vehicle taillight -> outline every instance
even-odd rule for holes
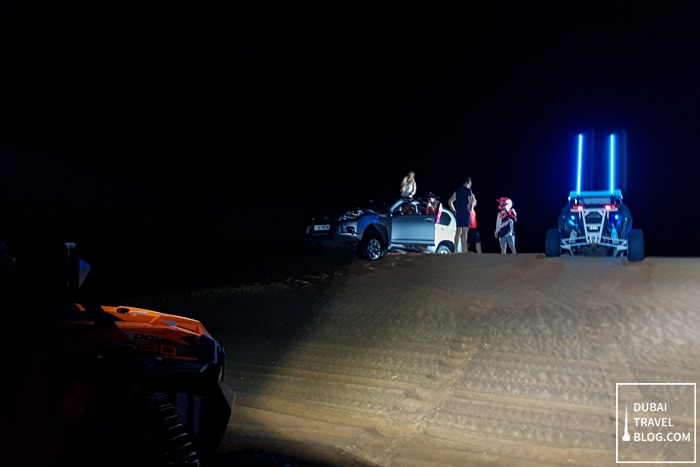
[[[575,205],[571,207],[572,211],[582,211],[586,208],[584,207],[586,206],[578,204],[580,205]]]
[[[604,207],[605,210],[608,211],[612,211],[617,210],[617,208],[616,204],[605,204]]]

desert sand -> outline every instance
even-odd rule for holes
[[[227,382],[237,396],[227,432],[219,448],[221,465],[235,465],[236,453],[266,452],[287,460],[287,465],[409,466],[604,466],[624,462],[695,461],[695,388],[700,376],[700,259],[649,257],[635,264],[623,258],[547,257],[542,254],[435,255],[411,253],[390,254],[376,262],[340,257],[325,258],[299,253],[262,266],[273,279],[255,277],[173,293],[160,293],[123,299],[124,303],[198,318],[227,348]],[[621,442],[626,404],[630,413],[630,432],[691,433],[683,442]],[[667,418],[672,427],[644,428],[633,426],[632,417]],[[665,412],[633,413],[633,402],[658,402]],[[622,386],[617,383],[655,383]],[[662,387],[656,383],[684,383]]]

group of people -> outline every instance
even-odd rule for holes
[[[455,252],[459,252],[460,243],[462,253],[469,253],[470,245],[474,245],[476,253],[482,253],[480,236],[477,227],[477,220],[475,208],[477,204],[476,198],[471,188],[472,184],[471,178],[467,177],[460,187],[456,189],[448,200],[448,204],[456,218],[456,231],[454,241]],[[500,252],[506,255],[508,248],[512,254],[516,254],[514,225],[517,220],[517,214],[510,199],[506,197],[501,197],[496,200],[498,204],[498,211],[496,222],[495,237],[499,240]],[[414,171],[409,171],[403,178],[401,182],[401,198],[411,200],[417,191],[417,185]],[[439,203],[433,193],[429,193],[426,213],[437,213],[439,209]]]

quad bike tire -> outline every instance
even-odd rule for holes
[[[628,261],[633,262],[638,262],[644,260],[644,238],[641,229],[634,228],[630,230],[628,237],[628,248],[627,257]]]
[[[552,228],[547,231],[546,237],[545,250],[546,257],[557,257],[561,256],[561,236],[560,232],[558,228]]]

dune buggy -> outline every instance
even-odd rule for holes
[[[0,188],[4,219],[0,227],[0,308],[3,314],[5,352],[0,417],[0,443],[4,465],[43,466],[198,466],[212,456],[227,428],[234,402],[234,395],[224,382],[226,354],[222,346],[199,321],[187,317],[128,306],[100,306],[79,293],[91,266],[79,256],[75,243],[54,242],[54,236],[25,224],[29,217],[17,214]]]
[[[644,260],[644,238],[641,230],[633,227],[633,220],[629,208],[624,204],[621,190],[615,186],[619,136],[615,134],[610,135],[609,144],[609,190],[584,191],[580,189],[583,163],[583,151],[584,135],[579,133],[578,141],[577,190],[570,191],[567,205],[559,212],[558,227],[547,230],[545,247],[546,257],[559,256],[563,253],[582,256],[601,256],[624,257],[633,262]]]
[[[546,257],[560,256],[563,251],[571,255],[590,256],[625,256],[631,261],[641,261],[644,256],[643,234],[640,229],[632,228],[632,217],[628,207],[623,204],[620,189],[612,192],[596,191],[570,192],[569,203],[561,210],[557,228],[548,229],[546,240]]]

